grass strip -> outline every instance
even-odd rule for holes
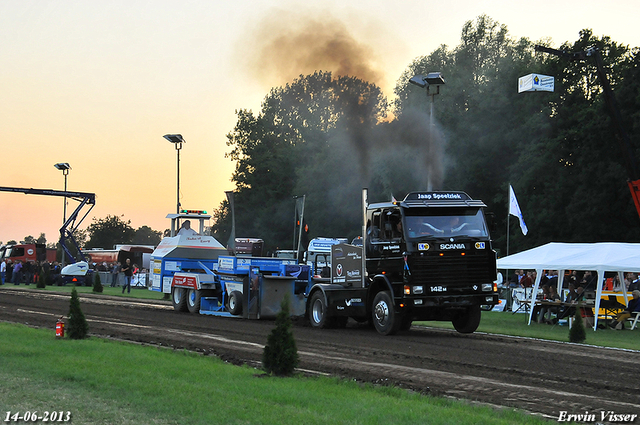
[[[505,335],[526,337],[565,342],[569,342],[569,327],[565,325],[550,325],[533,322],[528,326],[528,314],[500,312],[483,311],[480,325],[477,331],[482,332]],[[597,346],[636,350],[640,349],[640,329],[631,330],[615,330],[608,328],[595,331],[591,328],[586,328],[586,344]],[[450,329],[454,329],[451,322],[414,322],[414,325]]]
[[[298,376],[290,378],[266,377],[260,370],[229,365],[216,358],[185,352],[115,342],[94,338],[77,341],[55,338],[51,331],[30,328],[22,325],[0,323],[0,380],[0,413],[5,420],[6,412],[47,411],[70,411],[73,424],[208,424],[212,423],[233,424],[418,424],[542,424],[548,422],[541,418],[509,409],[498,409],[445,399],[424,396],[395,388],[384,388],[331,378],[305,378]]]

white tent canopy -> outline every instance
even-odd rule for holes
[[[563,276],[565,270],[578,270],[582,271],[597,270],[596,300],[595,311],[599,311],[605,272],[618,272],[620,282],[624,282],[623,272],[631,272],[640,273],[640,244],[607,242],[605,243],[551,243],[499,259],[496,266],[500,269],[536,269],[537,275],[530,301],[532,306],[540,283],[543,270],[558,270],[559,277]],[[625,285],[622,285],[625,305],[628,301]],[[595,314],[594,329],[597,329],[597,314]],[[563,279],[559,278],[558,282],[560,291]],[[530,324],[533,309],[531,309],[529,320]]]

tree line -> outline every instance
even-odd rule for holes
[[[636,241],[640,238],[640,221],[629,193],[623,155],[617,144],[593,61],[573,61],[536,52],[533,46],[550,42],[511,37],[506,26],[484,15],[463,24],[460,44],[453,48],[443,45],[411,62],[396,82],[394,102],[389,102],[376,85],[351,76],[342,76],[319,70],[268,92],[258,112],[238,109],[236,127],[227,135],[228,159],[234,162],[236,235],[262,238],[270,249],[293,247],[296,196],[306,195],[305,216],[310,236],[359,236],[361,229],[361,188],[368,187],[370,202],[402,198],[407,192],[431,187],[435,190],[462,190],[485,202],[496,217],[498,229],[492,233],[496,246],[504,256],[508,231],[511,239],[512,253],[551,241],[573,242]],[[599,48],[635,152],[637,156],[640,115],[639,51],[584,29],[575,42],[564,42],[558,49],[574,53],[592,47]],[[555,76],[555,92],[517,93],[517,78],[532,73]],[[439,70],[447,81],[435,98],[428,97],[425,90],[408,83],[411,76]],[[508,184],[514,187],[530,233],[522,236],[514,219],[507,230]],[[213,234],[221,241],[227,241],[231,227],[229,205],[225,199],[214,213]],[[430,128],[429,111],[433,106],[435,129]]]

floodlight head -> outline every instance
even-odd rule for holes
[[[186,143],[181,134],[167,134],[163,136],[164,138],[172,143],[178,144],[179,143]]]
[[[427,84],[432,85],[444,85],[445,81],[441,74],[441,72],[431,72],[425,77],[424,78]]]
[[[71,169],[69,163],[57,163],[53,166],[57,169],[63,171]]]
[[[426,87],[428,84],[423,75],[416,75],[409,80],[410,83],[418,86],[422,88]]]

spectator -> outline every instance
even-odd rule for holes
[[[34,274],[34,270],[33,263],[30,261],[25,261],[24,265],[22,270],[24,279],[26,285],[33,283]]]
[[[13,265],[11,261],[12,260],[7,260],[6,267],[6,278],[5,282],[10,283],[8,282],[12,282],[12,275]]]
[[[614,320],[609,323],[609,326],[614,329],[624,329],[624,325],[623,322],[627,319],[631,317],[632,313],[640,312],[640,290],[634,290],[632,294],[634,298],[630,300],[627,307],[623,311],[619,312]]]
[[[118,279],[121,267],[121,264],[122,263],[118,262],[113,264],[111,272],[112,274],[112,281],[110,285],[112,287],[117,287],[118,285]]]
[[[534,282],[534,281],[532,277],[533,273],[530,271],[528,271],[525,276],[523,276],[520,280],[520,286],[524,288],[529,288],[533,286]]]
[[[577,303],[579,296],[580,296],[576,290],[574,283],[569,283],[569,292],[568,292],[564,302],[567,303]],[[575,313],[575,307],[571,306],[563,306],[560,311],[559,318],[564,318],[568,316],[573,316]]]
[[[124,293],[126,287],[128,293],[130,293],[131,285],[131,281],[133,273],[133,269],[131,263],[131,259],[127,258],[125,263],[122,267],[122,270],[121,270],[124,274],[125,278],[125,282],[123,285],[122,293]]]
[[[7,261],[3,260],[2,261],[0,264],[0,285],[4,285],[6,276],[6,262]]]
[[[585,290],[589,289],[594,290],[595,290],[595,288],[594,283],[596,278],[593,275],[591,271],[585,271],[582,278],[580,282],[580,286],[584,287]]]
[[[542,305],[540,311],[538,319],[538,323],[542,323],[542,321],[552,325],[551,314],[558,314],[559,308],[558,306],[548,305]],[[549,302],[560,302],[561,300],[554,286],[548,286],[548,293],[546,301]]]
[[[542,301],[546,300],[549,292],[549,286],[545,284],[541,286],[542,294],[542,295],[538,294],[536,297],[537,300],[542,300]],[[540,322],[540,318],[539,314],[541,309],[541,305],[540,304],[536,304],[533,308],[532,317],[532,321],[536,321]]]
[[[22,267],[22,263],[19,259],[13,266],[12,281],[15,285],[19,285],[22,279],[22,271],[21,273]]]
[[[511,288],[515,288],[520,287],[520,281],[524,274],[524,270],[516,270],[513,276],[510,278],[509,283],[509,287]]]
[[[631,273],[630,281],[631,281],[627,290],[628,292],[632,292],[635,290],[640,290],[640,279],[638,279],[638,274],[636,273]]]

